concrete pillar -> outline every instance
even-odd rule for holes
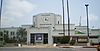
[[[30,43],[30,34],[31,33],[27,32],[27,45],[31,44]]]
[[[48,44],[51,45],[53,44],[53,40],[52,33],[52,27],[49,27],[48,38]]]

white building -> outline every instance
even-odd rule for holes
[[[43,44],[48,43],[46,44],[51,44],[55,43],[56,39],[55,41],[54,38],[58,38],[64,35],[63,32],[63,28],[62,19],[61,15],[59,15],[51,13],[40,13],[40,14],[33,16],[33,25],[24,25],[21,27],[26,28],[27,32],[27,43],[29,44],[33,43],[34,44]],[[79,42],[86,42],[87,44],[88,41],[88,39],[87,36],[88,38],[87,33],[87,27],[85,26],[75,26],[75,24],[70,24],[70,37],[76,39],[78,43]],[[100,34],[99,30],[100,32],[99,28],[97,32],[96,32],[91,29],[89,29],[90,31],[90,35],[89,33],[90,37],[90,40],[89,41],[93,40],[94,42],[95,39],[98,40],[98,34]],[[65,24],[65,36],[68,36],[68,24]]]
[[[62,19],[61,15],[59,15],[51,13],[43,13],[33,16],[33,25],[22,25],[24,26],[21,26],[25,28],[26,26],[27,34],[27,43],[30,43],[28,44],[32,43],[36,44],[40,43],[41,44],[48,43],[49,44],[53,44],[53,38],[56,37],[63,36],[63,28]],[[71,35],[73,36],[75,32],[75,28],[74,30],[75,26],[75,24],[70,24],[70,28],[71,26],[70,31]],[[68,27],[66,23],[65,26],[65,33],[66,37],[68,34],[67,33],[68,31],[67,30],[68,28],[66,27]]]
[[[25,28],[27,32],[27,44],[50,44],[50,45],[54,43],[56,42],[54,41],[58,41],[54,39],[57,38],[64,36],[63,32],[63,28],[62,19],[61,15],[59,15],[52,13],[39,13],[41,14],[34,15],[33,18],[33,25],[22,25],[22,28]],[[75,39],[77,43],[83,43],[81,42],[87,43],[88,41],[88,40],[87,36],[88,38],[87,33],[87,27],[85,26],[75,26],[75,24],[70,24],[70,37],[71,39]],[[89,33],[90,37],[89,41],[92,42],[97,42],[98,40],[98,36],[100,33],[100,29],[89,29]],[[65,24],[65,36],[68,36],[68,24]],[[14,31],[13,27],[12,26],[11,31]],[[10,35],[9,33],[10,37],[13,37]]]
[[[18,37],[17,36],[17,29],[18,31],[19,27],[5,27],[7,28],[2,28],[2,30],[3,34],[7,34],[10,39]]]

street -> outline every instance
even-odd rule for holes
[[[0,51],[97,51],[96,48],[0,48]]]

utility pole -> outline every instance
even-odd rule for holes
[[[69,12],[69,7],[68,0],[67,1],[67,9],[68,21],[68,35],[70,38],[70,23]]]
[[[0,32],[1,30],[1,18],[2,8],[2,4],[3,0],[1,0],[0,9]]]
[[[87,30],[88,42],[89,44],[89,26],[88,15],[88,8],[89,4],[85,4],[86,8],[87,20]]]
[[[4,36],[3,32],[1,30],[1,19],[2,7],[2,1],[4,0],[1,0],[0,3],[0,34],[1,34],[3,34],[3,36],[1,35],[0,35],[1,37],[0,38],[2,38],[3,40],[0,40],[1,41],[0,44],[1,45],[3,45],[4,42]]]
[[[65,37],[65,24],[64,15],[65,17],[64,12],[64,0],[62,0],[62,4],[63,14],[63,33]]]

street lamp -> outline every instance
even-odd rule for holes
[[[87,20],[87,30],[88,42],[89,44],[89,26],[88,15],[88,8],[89,4],[85,4],[86,8]]]

